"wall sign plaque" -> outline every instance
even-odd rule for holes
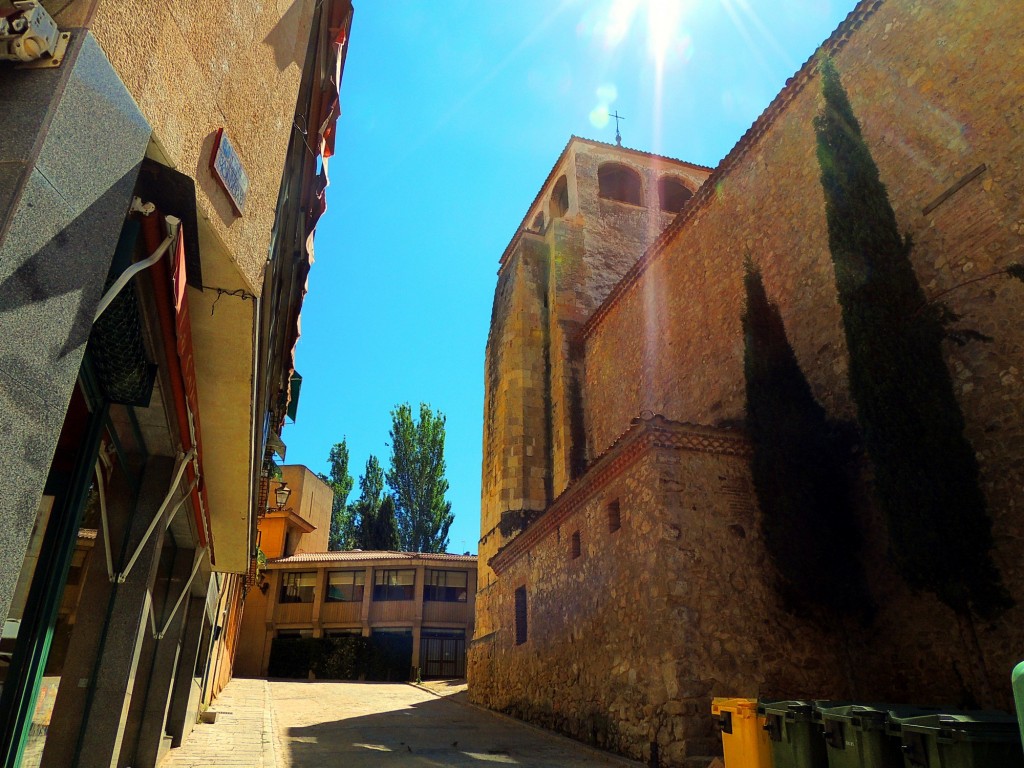
[[[211,157],[210,166],[214,176],[221,184],[227,193],[236,212],[242,215],[249,184],[248,177],[234,148],[230,142],[223,128],[219,128],[215,137],[213,153]]]

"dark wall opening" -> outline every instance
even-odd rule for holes
[[[678,179],[668,177],[664,177],[658,181],[658,189],[660,209],[667,212],[678,212],[692,196],[692,192]]]
[[[642,184],[639,174],[630,168],[616,163],[607,163],[600,166],[598,170],[599,192],[600,197],[636,205],[642,205]]]

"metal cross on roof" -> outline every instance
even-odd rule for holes
[[[619,130],[619,121],[626,119],[619,115],[618,115],[617,111],[611,116],[615,118],[616,124],[616,141],[617,145],[621,147],[621,136]]]

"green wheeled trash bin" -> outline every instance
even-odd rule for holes
[[[811,701],[788,700],[784,701],[763,701],[759,703],[757,712],[765,717],[774,768],[828,768],[828,763],[820,725],[814,719],[814,705]]]
[[[757,701],[753,699],[737,698],[714,698],[712,704],[712,713],[716,716],[722,737],[723,751],[726,768],[772,768],[771,757],[762,718],[757,715]]]
[[[1024,660],[1014,668],[1011,677],[1011,681],[1016,707],[1017,718],[1021,736],[1022,744],[1024,744]]]
[[[833,706],[823,702],[816,707],[816,718],[821,722],[829,768],[905,768],[899,741],[891,736],[887,730],[890,707],[882,705],[839,705]],[[922,714],[918,709],[915,713]]]
[[[1024,768],[1024,756],[1017,721],[1014,716],[1003,712],[969,711],[901,717],[894,713],[889,714],[890,730],[899,736],[905,768]]]

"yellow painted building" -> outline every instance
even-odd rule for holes
[[[239,676],[265,676],[272,672],[271,655],[275,639],[334,637],[356,635],[396,642],[409,661],[400,663],[402,676],[438,677],[464,677],[466,644],[473,636],[477,557],[468,555],[371,551],[327,551],[333,494],[328,486],[304,466],[282,466],[282,477],[269,483],[270,508],[259,524],[259,547],[266,557],[266,567],[255,575],[246,595],[234,670]],[[281,501],[275,508],[279,491]]]
[[[464,678],[466,644],[473,636],[477,556],[465,555],[352,550],[348,551],[301,553],[268,561],[259,589],[248,592],[234,672],[240,676],[266,676],[273,673],[271,658],[274,641],[279,638],[360,636],[370,638],[404,639],[408,662],[401,665],[412,680],[419,674],[424,678]]]

